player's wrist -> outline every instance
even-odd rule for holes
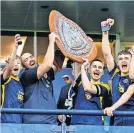
[[[81,67],[81,70],[85,70],[85,66],[83,64]]]
[[[112,105],[114,106],[111,106],[112,111],[116,110],[117,106],[116,108],[116,105]]]
[[[18,44],[15,44],[14,48],[17,49],[18,48]]]
[[[49,40],[50,44],[54,44],[55,42],[55,40],[51,39],[50,38],[50,42]]]
[[[102,32],[106,32],[110,30],[111,26],[108,24],[104,25],[106,26],[101,26],[101,28]]]

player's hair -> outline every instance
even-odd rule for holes
[[[122,50],[118,53],[118,57],[120,55],[131,55],[132,58],[132,54],[127,50]]]
[[[95,59],[91,61],[90,66],[91,66],[93,62],[97,61],[102,63],[103,65],[103,70],[104,68],[104,63],[99,59]]]

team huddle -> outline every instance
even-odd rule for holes
[[[89,63],[88,59],[82,58],[85,62],[82,64],[78,64],[78,74],[74,76],[74,81],[70,79],[67,75],[62,78],[67,82],[67,85],[62,87],[57,105],[56,103],[53,91],[54,87],[52,81],[55,80],[55,76],[57,69],[53,64],[55,55],[54,50],[55,40],[60,38],[53,32],[49,34],[49,43],[47,51],[41,64],[37,63],[35,58],[29,53],[25,53],[20,57],[16,56],[19,45],[18,42],[22,39],[19,35],[15,40],[14,50],[11,55],[6,60],[7,63],[1,74],[1,108],[13,108],[36,109],[67,109],[90,110],[104,110],[104,113],[111,117],[112,125],[119,126],[125,126],[134,125],[134,117],[129,117],[113,116],[113,110],[126,111],[134,111],[134,50],[134,46],[128,50],[123,50],[118,53],[118,62],[116,63],[112,55],[110,46],[109,41],[109,31],[102,31],[102,51],[110,77],[111,85],[102,80],[103,75],[105,78],[105,73],[104,64],[101,60],[95,59],[90,62]],[[1,115],[1,123],[35,123],[54,124],[62,122],[62,115],[53,115],[23,114],[7,114],[5,113]],[[100,125],[104,125],[104,116],[76,115],[65,115],[66,122],[68,125],[73,124]],[[101,22],[101,27],[105,27],[108,24],[111,28],[114,24],[114,19],[108,19],[105,21]]]

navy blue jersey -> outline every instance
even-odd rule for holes
[[[68,85],[63,86],[61,90],[57,104],[57,108],[60,109],[68,109],[69,107],[67,103],[68,101],[68,92],[70,88],[71,84],[66,84]],[[70,123],[71,118],[68,114],[66,117],[66,120],[65,121],[68,126]],[[58,121],[60,125],[62,123]]]
[[[128,87],[133,83],[132,79],[131,81],[128,74],[122,75],[121,74],[121,73],[116,64],[115,65],[115,66],[111,72],[110,73],[110,74],[112,78],[112,98],[113,104],[119,100],[119,99],[122,95],[123,94],[127,91]],[[117,126],[121,126],[134,125],[134,117],[125,117],[118,116],[114,117],[114,125]],[[115,110],[128,111],[134,111],[134,94],[128,101],[117,109]]]
[[[0,76],[1,76],[1,85],[3,85],[8,79],[9,78],[5,79],[4,80],[3,74],[3,72]]]
[[[4,78],[3,77],[3,72],[0,76],[1,76],[1,84],[2,86],[5,82]]]
[[[1,79],[1,84],[0,93],[1,97],[0,102],[0,107],[2,104],[2,97],[3,97],[5,96],[1,94],[4,94],[2,87],[2,86],[8,79],[9,78],[5,79],[4,80],[3,73],[0,75]]]
[[[18,77],[16,77],[10,76],[8,80],[2,85],[2,108],[22,108],[23,106],[23,94],[24,96],[23,88],[20,82]],[[2,114],[1,117],[1,122],[6,123],[22,123],[22,114]]]
[[[96,95],[92,95],[89,93],[84,91],[83,86],[81,83],[78,88],[78,92],[75,105],[74,109],[91,110],[102,110],[102,109],[104,105],[104,101],[103,103],[104,96],[106,100],[107,97],[108,99],[109,91],[110,90],[108,85],[101,82],[93,82],[95,83],[91,83],[97,86],[97,88],[99,88]],[[73,117],[72,115],[71,123],[74,124],[81,124],[98,125],[103,125],[104,123],[103,124],[104,117],[98,116],[81,115],[74,115]]]
[[[134,82],[130,79],[128,74],[123,75],[122,76],[120,71],[117,66],[116,64],[115,66],[111,72],[110,73],[110,74],[112,78],[112,96],[113,104],[119,100],[119,99],[122,95],[123,94],[127,91],[128,87]],[[125,104],[118,108],[118,110],[125,110],[123,111],[127,110],[131,110],[131,108],[132,107],[132,111],[133,109],[134,111],[134,107],[133,108],[132,105],[133,107],[134,105],[134,94]]]
[[[52,80],[54,80],[54,73],[53,69],[49,69],[51,70],[47,73],[48,78],[46,79],[43,77],[39,79],[37,77],[37,71],[38,67],[36,67],[34,68],[26,69],[22,74],[20,78],[21,82],[23,86],[25,95],[24,98],[24,108],[31,109],[56,109],[56,103],[55,98],[53,94],[53,89]],[[25,114],[23,117],[23,122],[26,123],[49,123],[47,124],[56,123],[57,121],[57,116],[53,115],[40,115],[36,114],[32,115],[28,114]]]
[[[68,92],[70,88],[71,84],[66,84],[68,85],[63,86],[61,90],[57,104],[57,108],[60,109],[68,109],[68,106],[65,104],[67,99],[68,99]]]

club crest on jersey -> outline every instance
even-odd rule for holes
[[[119,92],[124,93],[124,86],[122,86],[119,82],[119,88],[118,86]]]
[[[23,95],[24,97],[24,93],[21,91],[19,91],[18,96],[18,100],[22,101],[24,99]]]
[[[124,88],[119,87],[119,92],[123,93],[124,92]]]
[[[125,84],[129,82],[128,79],[124,79],[123,82]]]
[[[90,93],[86,92],[85,91],[85,96],[87,100],[91,99],[91,97],[92,97]]]

